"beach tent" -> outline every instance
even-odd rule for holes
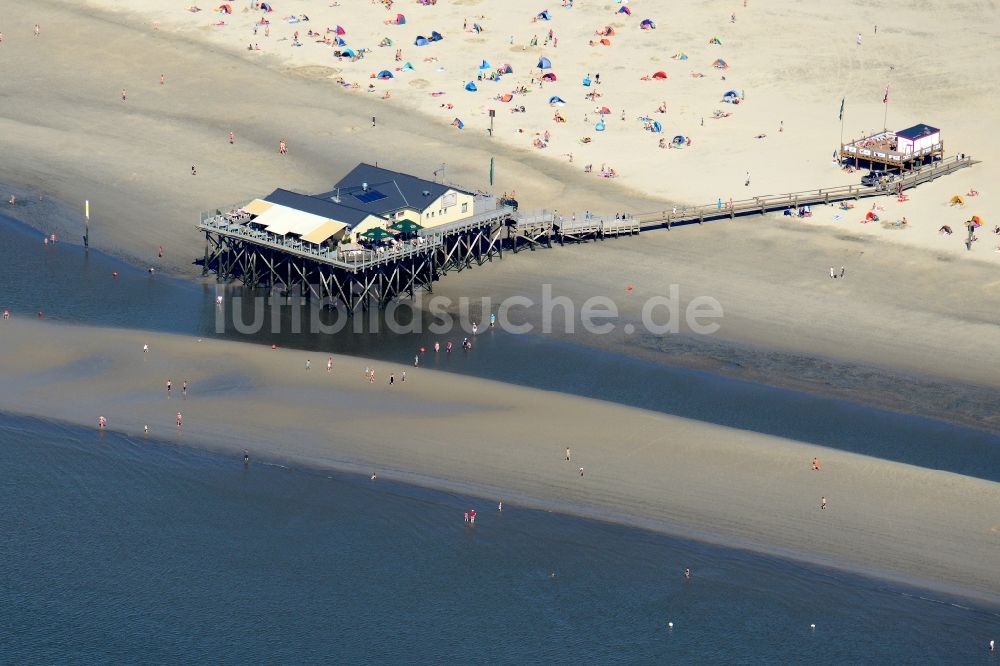
[[[547,72],[541,77],[543,80],[552,82],[557,80],[556,74],[551,72]]]
[[[688,60],[688,55],[682,51],[675,54],[672,58],[678,60]]]
[[[451,124],[452,126],[458,128],[458,129],[462,129],[464,128],[464,124],[460,119],[456,117]]]
[[[500,74],[509,74],[513,73],[513,69],[510,64],[505,64],[501,66],[499,70],[498,70]]]
[[[610,46],[611,44],[610,40],[606,38],[602,38],[600,41],[601,44],[606,46]]]
[[[427,38],[421,35],[416,38],[414,44],[417,46],[425,46],[429,44]]]
[[[410,62],[406,62],[400,69],[399,67],[399,71],[414,71],[414,67],[413,66]]]
[[[597,36],[614,36],[616,33],[612,26],[606,26],[601,30],[597,31]]]
[[[215,11],[219,13],[230,14],[232,13],[232,6],[229,4],[221,4]]]
[[[506,93],[498,97],[498,100],[506,103],[511,101],[513,97],[514,96],[510,93]]]
[[[709,43],[712,44],[717,45],[721,45],[722,43],[720,39],[716,36],[709,40]]]
[[[434,42],[443,40],[443,36],[440,33],[436,31],[432,31],[430,39],[430,41]]]
[[[486,70],[491,69],[491,65],[484,59],[479,67],[480,70]]]
[[[272,6],[268,3],[266,2],[262,2],[259,9],[265,12],[272,12],[273,10]]]
[[[345,29],[341,26],[337,25],[335,29],[335,33],[338,35],[345,35],[346,33]]]
[[[724,93],[723,98],[734,98],[739,97],[738,91],[734,90],[729,90]]]
[[[983,222],[981,217],[977,215],[973,215],[970,220],[970,223],[976,227],[982,226]]]
[[[687,140],[685,136],[681,135],[676,135],[678,136],[673,137],[672,142],[675,145],[680,145],[685,144]]]
[[[335,43],[339,46],[344,46],[346,45],[346,41],[342,38],[340,37],[336,37]]]
[[[876,214],[872,211],[868,211],[866,214],[866,218],[865,219],[869,221],[878,220],[878,218]]]
[[[653,79],[662,80],[664,80],[668,78],[667,74],[662,70],[655,72],[652,76]]]
[[[543,56],[538,60],[537,67],[540,69],[549,69],[553,66],[549,58]]]
[[[631,15],[631,11],[629,7],[625,6],[620,7],[620,8],[617,13],[622,14]]]
[[[959,195],[954,195],[949,201],[949,205],[964,205],[965,203],[964,198]]]
[[[658,121],[654,121],[651,126],[653,132],[658,133],[662,132],[662,124]]]
[[[600,120],[595,126],[595,130],[599,132],[601,132],[605,130],[605,124],[603,120]]]
[[[465,90],[472,92],[474,92],[478,90],[478,89],[474,82],[470,82],[465,85]]]
[[[598,112],[601,115],[607,115],[611,113],[610,109],[606,106],[602,106]]]
[[[722,70],[728,69],[728,64],[722,59],[716,59],[712,64],[712,66],[718,69],[724,69]]]
[[[381,40],[380,45],[381,47],[391,46],[394,44],[393,40],[388,37],[385,37]]]
[[[381,80],[391,79],[394,78],[393,74],[387,70],[383,70],[377,74],[377,78]]]
[[[348,57],[352,58],[357,57],[357,53],[354,49],[348,48],[341,52],[341,56]]]
[[[537,18],[541,19],[546,21],[551,20],[551,16],[548,10],[543,10],[543,11],[538,14],[537,13]]]
[[[582,84],[583,86],[588,87],[591,85],[591,80],[589,76],[588,76],[583,79]]]
[[[406,19],[404,15],[402,14],[397,14],[393,23],[397,25],[402,25],[406,23]]]
[[[565,105],[566,102],[560,97],[556,96],[552,96],[549,100],[549,104],[554,106],[558,105],[559,106]]]
[[[640,28],[644,30],[655,29],[656,25],[653,20],[648,18],[643,20],[640,24]]]

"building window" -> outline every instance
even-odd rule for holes
[[[468,209],[468,203],[466,202],[461,204],[461,211],[462,213],[466,213]]]

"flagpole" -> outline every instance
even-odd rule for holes
[[[89,249],[89,221],[90,217],[89,212],[89,200],[85,200],[85,232],[84,241],[85,249]]]
[[[844,142],[843,140],[844,130],[844,104],[845,100],[843,97],[839,115],[840,122],[841,126],[840,137],[840,151],[838,154],[838,164],[842,158],[843,152],[842,154]]]
[[[883,104],[884,102],[884,125],[883,130],[887,132],[887,118],[888,104],[889,98],[890,84],[887,84],[884,95]]]

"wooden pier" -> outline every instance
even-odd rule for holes
[[[503,258],[504,249],[512,253],[554,246],[634,236],[649,230],[726,219],[897,193],[978,163],[965,155],[931,163],[903,175],[887,186],[848,185],[699,206],[691,206],[623,217],[587,214],[580,220],[550,211],[518,212],[490,197],[477,197],[474,214],[458,221],[421,230],[396,247],[346,252],[340,249],[309,244],[288,236],[277,236],[245,224],[238,205],[225,212],[203,213],[198,228],[206,235],[203,275],[214,272],[220,281],[237,280],[252,288],[271,288],[344,305],[348,312],[383,306],[397,298],[412,297],[417,289],[433,290],[433,283],[445,274]]]

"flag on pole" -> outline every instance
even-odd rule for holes
[[[845,98],[842,98],[842,101],[840,106],[839,117],[838,119],[842,121],[843,119],[845,102]]]
[[[888,83],[887,85],[884,93],[883,100],[883,104],[887,104],[889,99],[889,93],[890,87]]]

